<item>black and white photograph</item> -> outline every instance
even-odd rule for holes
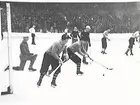
[[[65,1],[61,0],[57,1],[45,0],[1,0],[0,3],[0,105],[140,105],[140,1],[132,1],[126,0],[117,2],[96,0],[94,1]]]

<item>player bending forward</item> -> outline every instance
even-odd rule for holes
[[[49,66],[51,65],[53,67],[51,68],[55,70],[58,66],[63,64],[63,62],[59,56],[61,52],[66,51],[66,44],[70,38],[66,33],[64,34],[63,34],[60,41],[56,42],[51,46],[50,47],[44,54],[44,55],[41,68],[40,71],[40,75],[39,79],[37,83],[37,86],[40,86],[43,78],[45,74],[47,74]],[[53,85],[55,85],[55,83],[54,79],[55,79],[57,75],[55,74],[59,74],[61,70],[61,67],[59,67],[54,74],[54,78],[53,81],[50,83]]]
[[[64,54],[64,59],[66,57],[67,60],[65,61],[68,61],[68,58],[72,60],[77,66],[77,69],[76,74],[79,75],[79,74],[82,75],[83,73],[84,72],[80,71],[81,63],[81,58],[79,57],[75,54],[76,52],[83,56],[83,57],[87,57],[85,58],[89,57],[89,56],[85,50],[85,48],[84,50],[85,44],[89,43],[88,42],[86,39],[82,38],[80,40],[74,43],[70,46],[68,47],[66,53],[67,51],[68,55],[66,54]],[[52,83],[51,85],[54,87],[57,86],[55,80],[56,82],[56,79],[59,73],[59,69],[57,69],[53,76]],[[52,71],[48,74],[50,75],[52,72]]]

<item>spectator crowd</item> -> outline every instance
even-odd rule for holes
[[[91,27],[91,32],[97,33],[101,33],[105,30],[109,28],[113,28],[112,32],[115,33],[129,33],[139,29],[140,27],[140,18],[139,20],[140,13],[138,9],[134,8],[135,4],[136,3],[111,3],[113,4],[105,3],[54,3],[18,3],[14,2],[12,3],[11,4],[11,20],[12,32],[28,32],[29,28],[33,25],[37,26],[36,27],[36,31],[45,33],[48,32],[63,32],[67,27],[70,31],[71,30],[76,26],[80,30],[84,29],[85,25],[90,25]],[[6,17],[7,19],[6,12],[6,4],[7,3],[3,2],[1,4],[3,9],[2,12],[2,32],[7,31],[7,22]],[[132,12],[127,12],[129,11],[134,11]]]

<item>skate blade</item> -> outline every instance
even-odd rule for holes
[[[79,76],[83,76],[83,74],[76,74]]]
[[[36,84],[38,88],[42,85],[38,83]]]
[[[51,87],[55,88],[57,86],[51,85]]]
[[[37,89],[38,88],[41,86],[37,85]]]

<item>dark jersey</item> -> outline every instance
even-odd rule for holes
[[[129,40],[129,44],[132,45],[134,45],[135,39],[136,38],[131,37]]]
[[[91,33],[87,32],[84,32],[84,30],[81,34],[82,39],[83,38],[90,43],[90,39],[89,34]]]
[[[77,31],[72,31],[71,36],[73,38],[77,38],[77,35],[80,39],[79,32]]]

